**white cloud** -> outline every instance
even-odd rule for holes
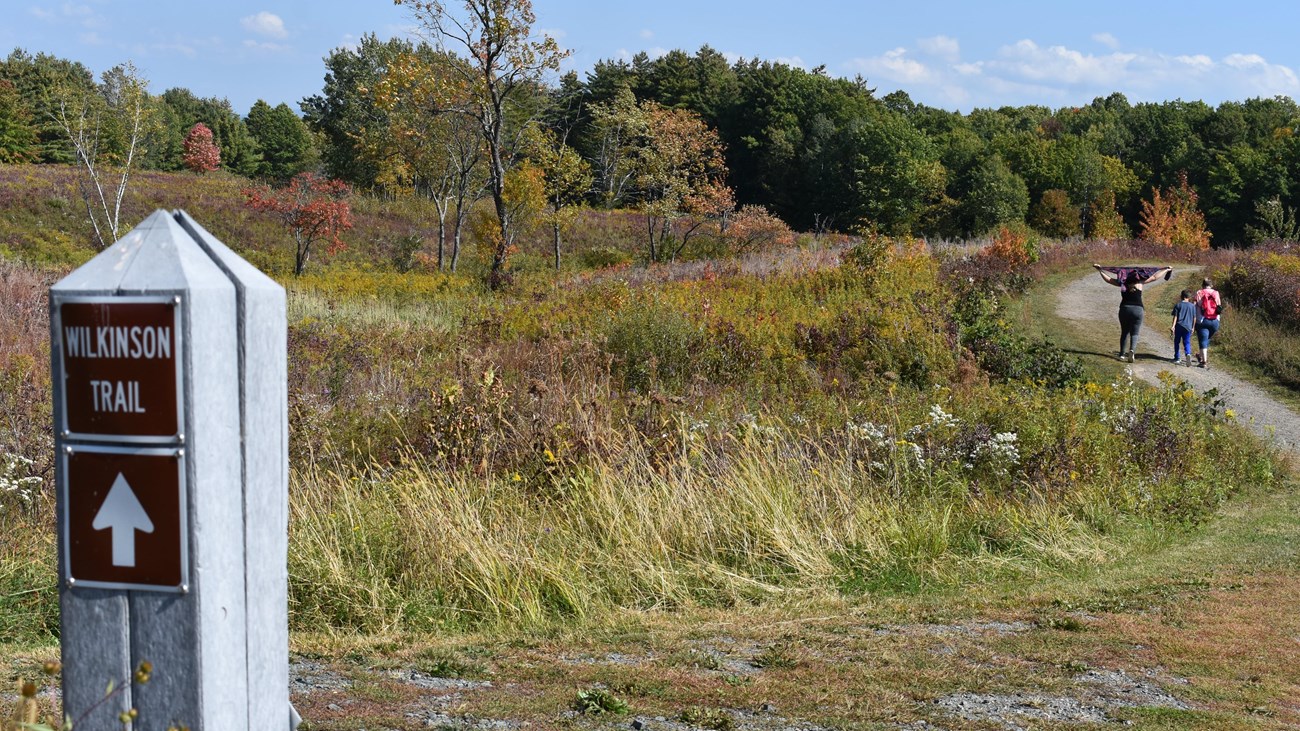
[[[921,39],[917,41],[918,48],[925,53],[950,61],[956,61],[960,56],[960,45],[956,39],[942,35]]]
[[[256,51],[274,53],[278,53],[290,50],[290,46],[269,42],[257,41],[250,39],[245,39],[243,43],[244,48]]]
[[[901,84],[923,84],[933,82],[935,75],[927,65],[907,57],[907,50],[901,47],[890,50],[879,56],[867,58],[857,58],[849,62],[849,66],[858,72],[866,75],[869,82],[878,78]]]
[[[855,58],[841,67],[847,74],[863,74],[881,95],[900,88],[919,101],[963,109],[1029,104],[1056,106],[1081,105],[1119,91],[1135,102],[1198,98],[1213,104],[1228,100],[1285,95],[1300,98],[1300,76],[1294,68],[1272,62],[1259,53],[1241,52],[1217,57],[1195,52],[1173,55],[1147,49],[1119,51],[1119,42],[1108,33],[1098,33],[1090,38],[1108,50],[1092,52],[1064,45],[1042,45],[1029,38],[1004,46],[982,58],[960,58],[961,47],[956,39],[944,36],[919,39],[914,47],[894,48],[874,56]]]
[[[37,6],[33,6],[28,9],[28,14],[40,21],[47,22],[70,23],[75,24],[87,29],[104,28],[106,24],[101,16],[89,5],[69,3],[60,4],[58,11]]]
[[[166,54],[170,54],[174,53],[182,55],[188,58],[194,58],[198,56],[198,51],[193,45],[181,40],[177,40],[172,42],[157,43],[149,47],[151,51],[157,51]]]
[[[653,31],[649,29],[642,29],[639,33],[640,38],[648,40],[652,39],[655,35]]]
[[[1108,32],[1095,33],[1091,36],[1092,40],[1112,50],[1117,50],[1120,46],[1120,42],[1115,36]]]
[[[1131,66],[1139,58],[1135,54],[1115,52],[1101,55],[1088,54],[1061,46],[1041,47],[1031,40],[1026,39],[999,49],[997,58],[988,62],[986,68],[1013,78],[1020,78],[1036,82],[1051,81],[1072,85],[1084,84],[1103,85],[1116,79],[1125,77]]]
[[[777,63],[786,65],[790,67],[806,70],[809,68],[806,63],[800,56],[793,56],[791,57],[779,57],[772,59],[773,63]],[[729,54],[728,60],[735,63]],[[736,60],[740,58],[738,56]]]
[[[1214,68],[1214,62],[1209,56],[1202,54],[1189,56],[1185,55],[1175,56],[1173,60],[1190,68],[1196,68],[1208,70]]]
[[[277,15],[266,11],[262,11],[254,15],[243,17],[240,22],[242,27],[247,31],[271,38],[286,38],[288,34],[284,26],[283,20]]]
[[[644,53],[650,60],[656,60],[668,53],[670,49],[659,47],[651,47],[633,52],[625,48],[620,48],[615,55],[617,60],[626,61],[631,61],[636,54]]]
[[[1227,70],[1224,74],[1232,79],[1234,84],[1251,96],[1270,96],[1282,94],[1294,96],[1300,91],[1300,80],[1294,70],[1286,66],[1270,63],[1261,56],[1254,54],[1233,54],[1225,57],[1223,64]]]

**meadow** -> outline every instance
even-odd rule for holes
[[[980,248],[878,237],[801,237],[794,245],[733,258],[641,265],[632,214],[587,214],[560,273],[547,270],[543,239],[523,246],[512,288],[495,294],[481,286],[482,259],[470,250],[462,273],[430,272],[409,243],[425,230],[409,202],[361,199],[348,251],[295,279],[284,234],[240,205],[236,178],[143,174],[129,215],[141,217],[158,204],[184,208],[237,250],[281,279],[290,293],[291,627],[345,633],[542,627],[554,622],[597,621],[621,610],[748,606],[792,596],[890,594],[1041,576],[1109,563],[1143,543],[1202,524],[1243,488],[1268,488],[1284,477],[1275,454],[1238,427],[1215,400],[1172,378],[1158,390],[1089,369],[1055,343],[1018,332],[1006,307],[1050,273],[1100,258],[1173,256],[1141,242],[1053,242],[1009,233]],[[0,635],[41,644],[57,636],[46,289],[64,270],[94,255],[70,196],[67,170],[0,166],[0,413],[5,417],[0,470]],[[1298,277],[1295,249],[1280,246],[1239,255],[1215,254],[1235,316],[1256,318],[1259,330],[1236,329],[1226,349],[1233,356],[1296,332],[1296,308],[1246,305],[1251,295],[1276,304]]]

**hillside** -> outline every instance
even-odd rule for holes
[[[634,218],[591,214],[573,237],[589,250],[622,253],[612,265],[578,255],[558,274],[537,254],[504,291],[488,291],[478,276],[398,269],[380,246],[425,228],[397,203],[361,198],[348,252],[295,278],[276,227],[243,207],[236,177],[144,174],[129,212],[181,207],[287,284],[290,295],[291,612],[302,702],[315,728],[421,727],[425,724],[596,724],[627,701],[651,723],[713,728],[934,722],[969,729],[994,717],[941,709],[983,704],[1092,708],[1101,716],[1157,724],[1172,717],[1207,729],[1258,705],[1274,728],[1294,718],[1285,698],[1295,679],[1233,651],[1203,667],[1188,648],[1205,636],[1223,644],[1236,628],[1270,638],[1287,625],[1264,611],[1268,594],[1294,586],[1290,479],[1285,458],[1224,412],[1216,396],[1169,378],[1147,387],[1097,355],[1066,344],[1060,320],[1039,323],[1058,340],[1024,336],[1012,313],[1019,297],[1091,260],[1182,260],[1174,251],[1144,243],[1060,242],[1005,235],[989,247],[934,246],[912,238],[811,239],[737,256],[647,266],[635,262]],[[48,653],[56,631],[45,292],[57,269],[91,256],[65,171],[46,166],[0,168],[4,255],[0,262],[0,406],[6,490],[0,493],[0,625],[20,673]],[[1170,634],[1136,607],[1171,607],[1193,630]],[[1237,596],[1250,596],[1235,626],[1220,621]],[[1273,272],[1288,272],[1293,252],[1274,252]],[[1233,657],[1259,681],[1234,680]],[[1097,720],[1082,710],[1052,722]],[[1218,255],[1196,265],[1237,266]],[[813,688],[845,700],[833,709]],[[1169,691],[1192,677],[1196,692]],[[1252,562],[1270,573],[1247,580]]]

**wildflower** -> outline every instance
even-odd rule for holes
[[[936,404],[930,408],[930,425],[935,428],[940,428],[956,426],[961,420],[952,415],[947,413],[940,405]]]
[[[7,493],[13,495],[25,504],[31,504],[38,494],[42,479],[38,476],[19,477],[18,475],[29,471],[34,464],[33,460],[19,455],[5,454],[0,459],[0,495]]]

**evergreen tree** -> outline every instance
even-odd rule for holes
[[[282,103],[273,108],[260,98],[251,108],[245,123],[263,158],[257,168],[257,174],[262,177],[284,181],[311,168],[313,151],[311,136],[304,122],[286,104]]]

